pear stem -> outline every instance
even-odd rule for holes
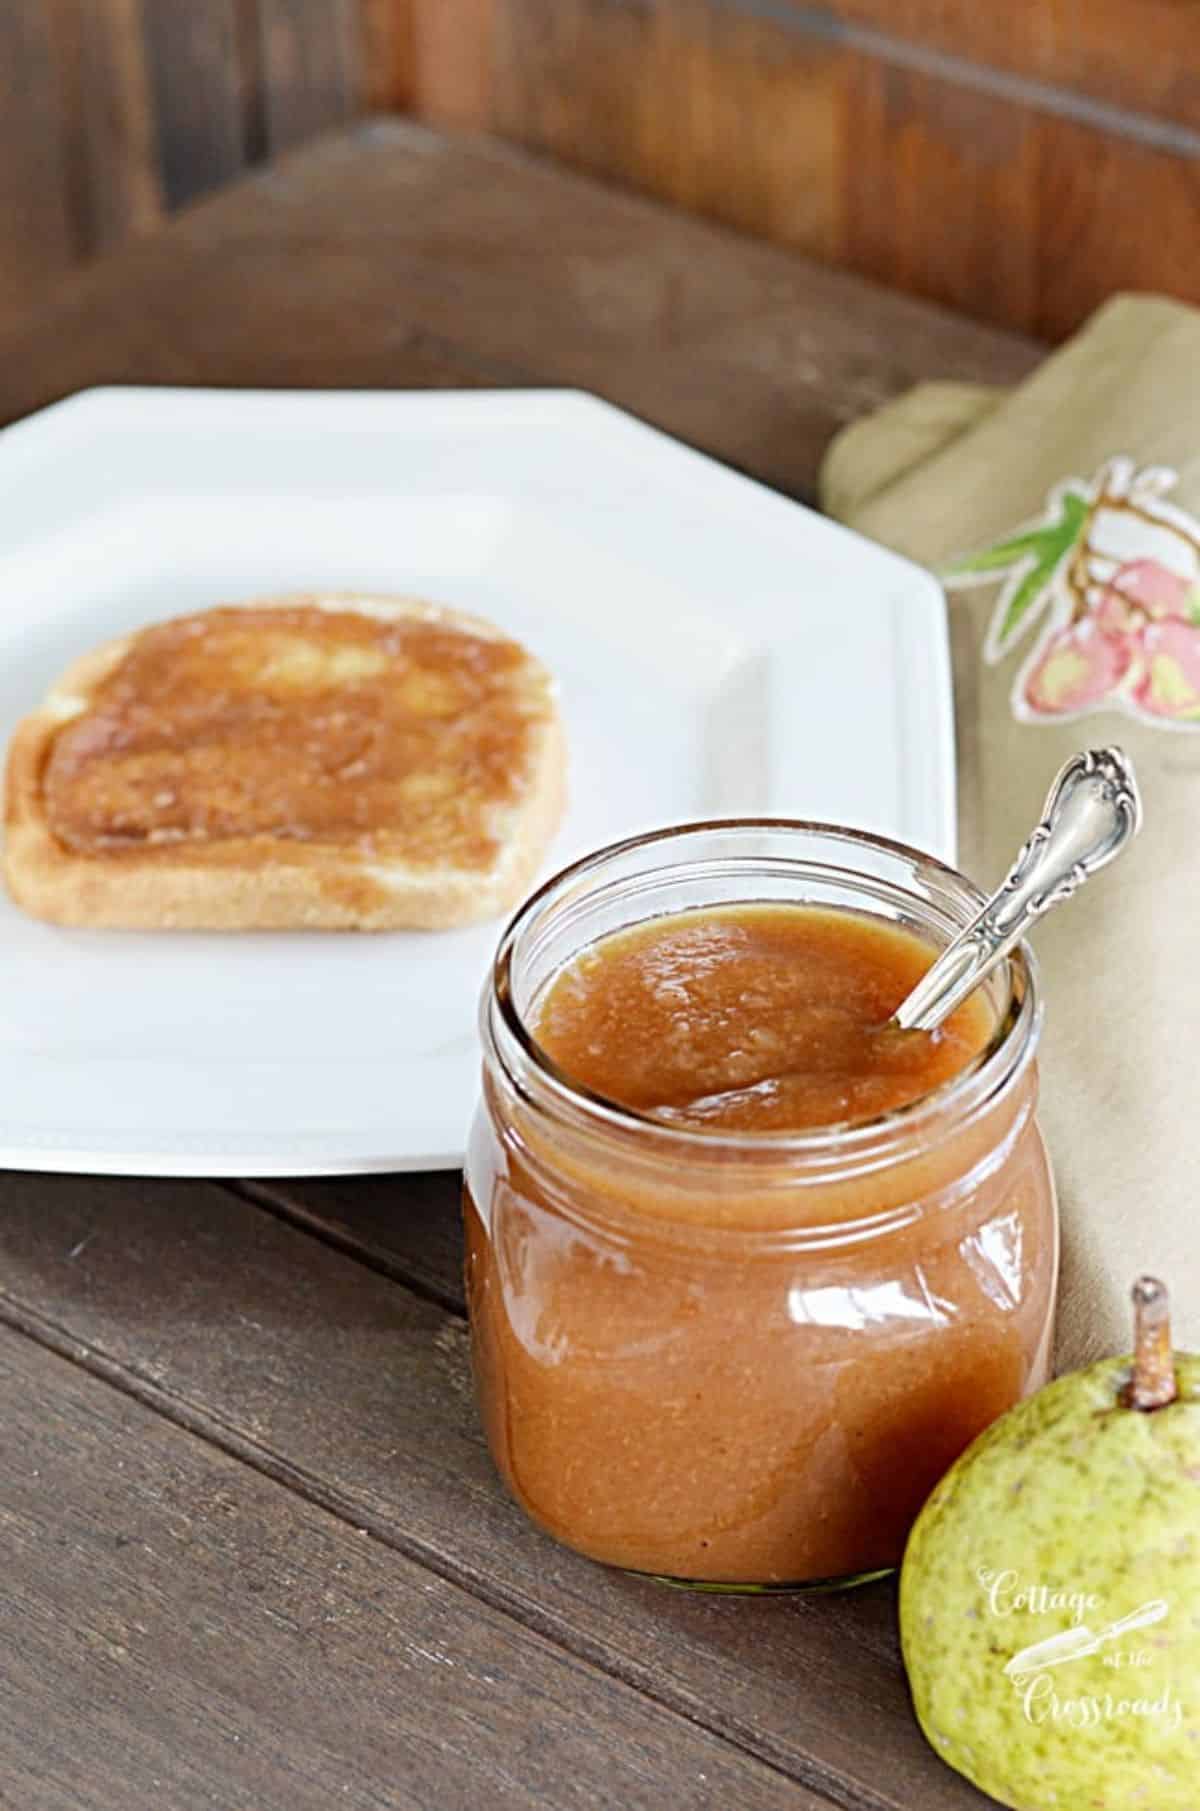
[[[1135,1325],[1135,1345],[1132,1374],[1122,1398],[1126,1405],[1142,1411],[1152,1411],[1170,1404],[1176,1398],[1177,1388],[1171,1342],[1169,1295],[1165,1285],[1155,1277],[1141,1276],[1135,1283],[1132,1291]]]

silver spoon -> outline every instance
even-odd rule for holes
[[[1142,807],[1131,759],[1115,747],[1079,753],[1061,769],[1048,795],[1042,817],[1021,850],[1005,881],[983,906],[973,921],[948,945],[897,1010],[887,1026],[907,1030],[933,1031],[948,1018],[1023,938],[1038,918],[1070,898],[1091,875],[1115,859],[1141,827]],[[773,1096],[790,1079],[787,1072],[691,1101],[685,1106],[655,1108],[652,1115],[671,1124],[720,1119],[732,1106]]]
[[[893,1022],[905,1029],[933,1031],[972,993],[1047,911],[1071,898],[1081,885],[1118,855],[1141,829],[1142,805],[1131,760],[1119,747],[1079,753],[1062,768],[1047,798],[1042,819],[1027,840],[1002,886],[990,897],[975,919],[950,943],[896,1011]]]

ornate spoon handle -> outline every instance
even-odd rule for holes
[[[1141,827],[1142,807],[1131,760],[1120,748],[1082,752],[1062,768],[1047,798],[1043,817],[1024,845],[1004,883],[988,901],[977,917],[945,950],[897,1010],[895,1021],[904,1029],[934,1030],[954,1011],[1046,912],[1070,898],[1086,880],[1118,855]]]

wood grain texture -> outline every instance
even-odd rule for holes
[[[362,98],[367,111],[412,111],[417,98],[414,37],[414,0],[360,0],[359,33],[361,46]]]
[[[1039,318],[1039,140],[1032,110],[870,59],[855,57],[850,80],[857,155],[847,163],[845,253],[853,267],[911,293],[947,302],[976,316],[1033,330]]]
[[[955,57],[983,72],[995,69],[1030,84],[1046,84],[1126,110],[1200,127],[1200,68],[1196,56],[1196,9],[1191,0],[1008,0],[1001,6],[964,5],[963,0],[832,0],[818,9],[801,0],[785,0],[780,14],[792,7],[795,30],[838,35],[838,25],[857,25],[880,34],[875,53],[886,58],[888,42],[900,49],[920,47]]]
[[[0,5],[0,320],[18,313],[82,255],[84,247],[66,143],[66,98],[49,12],[40,5]]]
[[[463,1228],[460,1208],[462,1179],[456,1171],[373,1180],[362,1177],[294,1180],[251,1180],[234,1185],[238,1194],[406,1287],[433,1304],[461,1317],[465,1312],[463,1277]]]
[[[496,0],[456,0],[449,6],[442,0],[402,0],[408,16],[411,65],[409,88],[412,103],[417,110],[447,126],[481,128],[493,122],[493,67]]]
[[[584,170],[989,320],[1064,334],[1113,289],[1154,283],[1187,300],[1200,296],[1200,243],[1179,230],[1178,197],[1188,195],[1200,170],[1200,84],[1194,0],[1014,0],[1006,6],[966,6],[962,0],[713,0],[203,0],[14,0],[0,24],[0,79],[13,85],[0,125],[0,295],[14,311],[48,276],[157,222],[163,211],[216,188],[247,166],[368,110],[403,109],[444,125],[491,129]],[[1056,147],[1052,192],[1068,194],[1067,225],[1090,209],[1097,224],[1078,236],[1067,276],[1057,268],[1065,220],[1048,212],[1042,180],[1048,144]]]
[[[1200,163],[1183,162],[1153,147],[1125,148],[1118,154],[1105,136],[1074,122],[1044,118],[1036,126],[1038,228],[1034,287],[1036,306],[1026,323],[1032,331],[1057,339],[1063,337],[1118,286],[1160,291],[1200,305]]]
[[[363,83],[360,0],[257,0],[267,153],[274,154],[348,120],[360,113]]]
[[[245,165],[246,104],[239,50],[241,29],[236,0],[206,0],[202,6],[191,0],[149,0],[142,10],[150,82],[158,128],[162,187],[168,206],[176,207],[226,182],[240,172]]]
[[[165,217],[165,197],[158,155],[158,136],[138,0],[58,0],[74,12],[79,45],[78,84],[74,97],[85,168],[88,253],[93,255],[117,245],[128,236],[151,229]]]
[[[417,126],[388,122],[362,128],[296,154],[233,193],[214,199],[104,268],[80,277],[57,307],[0,343],[0,419],[98,381],[359,385],[559,383],[589,388],[793,494],[810,494],[821,455],[836,427],[930,374],[1005,383],[1025,374],[1040,356],[1034,342],[982,327],[769,247],[554,169],[492,141],[444,138]]]
[[[528,1525],[493,1475],[475,1419],[464,1322],[281,1220],[215,1187],[116,1180],[0,1177],[0,1315],[192,1430],[521,1623],[801,1783],[858,1811],[966,1811],[985,1802],[934,1759],[911,1717],[896,1644],[892,1592],[885,1585],[842,1596],[748,1602],[688,1595],[610,1573],[555,1546]],[[407,1214],[403,1179],[373,1184],[402,1229]],[[427,1211],[457,1213],[451,1197]],[[397,1230],[396,1261],[403,1264],[404,1231]]]
[[[818,1811],[826,1802],[513,1621],[30,1341],[0,1329],[0,1404],[11,1461],[0,1472],[6,1579],[0,1606],[0,1763],[4,1801],[27,1811],[126,1811],[168,1805],[172,1811],[322,1811],[333,1805],[376,1811],[471,1811],[482,1805],[521,1811],[656,1811],[665,1803],[707,1811]]]
[[[685,0],[657,0],[651,5],[597,5],[594,0],[496,0],[495,127],[509,137],[708,216],[836,261],[841,251],[841,196],[848,145],[845,130],[847,60],[837,45],[809,39],[739,11]]]
[[[1113,289],[1146,284],[1142,237],[1172,246],[1171,268],[1154,281],[1185,300],[1200,296],[1200,245],[1177,230],[1172,198],[1200,173],[1200,70],[1191,51],[1196,11],[1179,1],[1025,0],[1006,8],[969,8],[943,0],[841,0],[819,9],[791,0],[493,0],[491,45],[472,35],[457,42],[458,65],[473,52],[478,74],[490,57],[491,125],[513,139],[591,171],[986,319],[1065,335]],[[1059,183],[1104,222],[1119,181],[1119,229],[1105,237],[1103,224],[1077,248],[1074,306],[1048,274],[1062,237],[1039,192],[1042,144],[1052,139],[1067,165]],[[412,105],[437,119],[438,99],[414,66]]]

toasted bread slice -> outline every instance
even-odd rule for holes
[[[12,898],[31,914],[63,925],[138,928],[443,928],[490,918],[514,904],[527,889],[560,818],[564,794],[565,747],[551,679],[534,658],[486,621],[417,600],[322,593],[263,599],[163,622],[99,648],[76,661],[12,737],[7,763],[4,874]]]

